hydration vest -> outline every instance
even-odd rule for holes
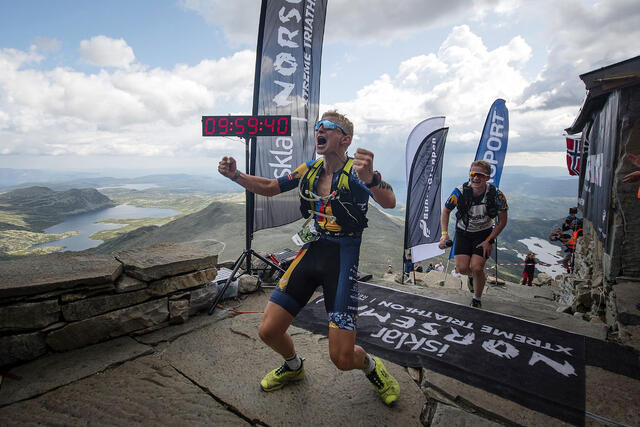
[[[331,207],[332,212],[336,219],[337,224],[340,225],[342,232],[348,233],[361,232],[367,225],[366,211],[364,212],[356,205],[349,187],[349,178],[353,164],[353,159],[348,157],[347,161],[340,172],[340,176],[335,187],[332,177],[331,192],[336,191],[336,196],[328,201]],[[313,193],[313,187],[323,163],[324,158],[318,158],[311,166],[302,178],[301,189],[303,192],[308,191],[307,195]],[[304,218],[308,218],[312,214],[308,211],[316,212],[315,202],[311,201],[306,201],[300,198],[300,210]]]
[[[456,216],[457,220],[462,219],[466,229],[468,227],[469,218],[468,214],[473,202],[473,191],[468,182],[463,184],[463,192],[457,204],[457,209]],[[495,186],[487,182],[487,186],[484,197],[486,206],[486,214],[492,219],[496,217],[498,213],[496,204],[497,190]]]

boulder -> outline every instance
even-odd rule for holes
[[[185,299],[181,299],[177,300],[169,300],[169,324],[180,324],[184,323],[188,320],[189,316],[189,300]]]
[[[252,293],[258,290],[259,284],[259,280],[257,277],[249,275],[243,275],[238,278],[238,292],[242,294]]]
[[[532,283],[537,286],[549,286],[553,285],[553,280],[550,276],[545,273],[539,273]]]

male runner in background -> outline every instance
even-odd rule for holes
[[[481,308],[481,298],[486,279],[484,268],[487,259],[490,255],[495,239],[507,224],[507,212],[508,208],[506,199],[502,192],[487,182],[490,178],[491,170],[490,164],[485,161],[475,161],[471,163],[469,181],[453,190],[442,210],[441,219],[442,235],[440,241],[440,248],[445,249],[446,241],[450,239],[448,232],[448,225],[451,211],[457,207],[454,255],[456,269],[461,274],[472,275],[474,295],[470,304],[474,307]],[[494,220],[497,216],[497,221],[494,226]]]

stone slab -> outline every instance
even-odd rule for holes
[[[33,330],[43,328],[58,321],[60,317],[60,307],[57,300],[45,300],[45,301],[29,303],[18,303],[0,307],[0,332]]]
[[[52,332],[47,337],[47,343],[54,351],[65,351],[81,347],[127,334],[134,331],[144,329],[159,324],[168,320],[169,315],[167,303],[167,298],[149,301],[138,305],[114,311],[72,323],[62,328]]]
[[[147,287],[147,283],[134,278],[127,275],[123,273],[117,280],[115,284],[115,288],[117,293],[123,293],[130,292],[146,288]]]
[[[0,336],[0,367],[27,360],[31,360],[46,353],[48,349],[46,345],[44,334],[39,332],[32,333]]]
[[[640,381],[624,376],[613,373],[600,368],[587,365],[586,370],[586,393],[585,410],[589,413],[597,415],[613,421],[619,425],[636,426],[640,426],[640,405],[638,401],[640,397]]]
[[[151,282],[147,290],[152,296],[162,296],[174,292],[205,285],[215,278],[217,274],[217,268],[210,268],[208,269],[200,270],[185,274],[174,276]]]
[[[218,255],[195,247],[176,243],[159,243],[146,247],[129,249],[115,252],[114,257],[123,263],[126,274],[143,281],[151,281],[204,269],[216,267]]]
[[[469,426],[480,427],[496,427],[502,425],[486,419],[474,414],[465,411],[459,408],[443,404],[438,404],[430,425],[432,427],[465,427]]]
[[[80,285],[100,285],[115,281],[122,271],[122,265],[112,255],[63,252],[39,256],[25,257],[18,260],[0,261],[0,298],[38,294],[58,289],[68,289]]]
[[[64,320],[69,322],[81,320],[115,310],[134,305],[139,304],[151,298],[146,290],[139,291],[122,294],[104,295],[96,297],[75,301],[71,303],[62,305],[61,308]]]
[[[0,407],[39,395],[86,377],[90,376],[107,368],[150,352],[151,348],[145,345],[140,344],[128,337],[124,337],[69,352],[51,354],[12,369],[11,373],[21,377],[21,381],[5,379],[0,390]],[[0,425],[7,425],[1,421]]]
[[[305,358],[306,377],[300,382],[271,393],[262,392],[258,383],[266,373],[282,363],[281,358],[259,340],[257,332],[261,314],[242,314],[219,322],[179,338],[165,348],[163,357],[181,372],[209,390],[220,399],[234,406],[248,418],[269,425],[381,425],[422,426],[420,416],[426,402],[423,393],[402,367],[389,362],[384,362],[388,369],[400,382],[401,396],[395,407],[390,408],[382,403],[376,391],[361,371],[340,372],[329,359],[327,338],[293,327],[290,331],[299,354]]]
[[[33,399],[16,403],[0,409],[0,425],[109,425],[188,426],[197,425],[248,426],[250,423],[232,412],[157,356],[146,356],[88,377]]]
[[[457,380],[427,369],[424,369],[423,387],[433,387],[442,392],[453,401],[463,400],[467,402],[469,406],[473,406],[491,414],[496,417],[507,419],[518,425],[533,426],[570,426],[562,421],[544,414],[534,411],[509,400],[475,387],[469,385]]]
[[[617,321],[625,325],[640,325],[640,310],[635,306],[640,303],[640,282],[632,282],[622,282],[613,286],[613,290],[615,293],[615,300],[617,312]]]

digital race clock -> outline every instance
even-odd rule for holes
[[[245,138],[256,136],[291,136],[291,115],[277,115],[241,116],[225,115],[223,116],[202,116],[202,136],[235,136]]]

